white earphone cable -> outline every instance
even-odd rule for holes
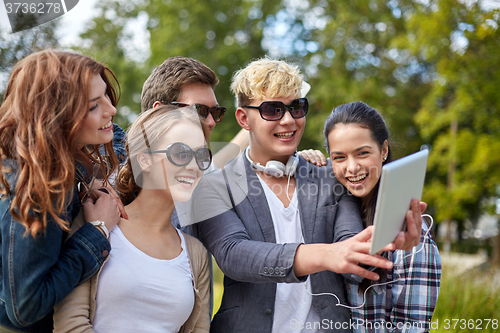
[[[404,280],[404,278],[401,278],[400,274],[397,271],[398,278],[394,280],[382,283],[378,283],[370,285],[365,291],[363,297],[363,304],[355,307],[348,306],[343,304],[341,304],[340,300],[336,294],[330,293],[324,292],[326,293],[319,293],[315,294],[308,291],[306,283],[304,283],[307,292],[312,296],[322,296],[327,295],[334,296],[337,300],[336,306],[339,306],[351,309],[355,309],[360,308],[364,306],[366,302],[366,294],[369,289],[375,286],[378,286],[390,284],[400,281]],[[427,231],[424,236],[423,241],[418,245],[421,245],[417,251],[414,250],[409,254],[401,258],[396,262],[394,264],[394,268],[402,261],[406,258],[414,255],[423,250],[424,245],[429,233],[432,228],[433,224],[433,219],[431,215],[427,214],[423,214],[422,217],[428,217],[431,221]]]

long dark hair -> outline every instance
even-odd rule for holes
[[[389,140],[389,133],[385,122],[380,114],[373,108],[362,102],[353,102],[341,105],[335,108],[327,119],[324,128],[325,147],[329,153],[328,136],[337,124],[355,124],[361,127],[369,130],[372,138],[378,145],[381,151],[382,150],[384,142]],[[361,211],[363,223],[365,228],[373,223],[378,193],[379,180],[373,190],[373,194],[368,203],[362,204]],[[361,283],[359,288],[361,292],[365,291],[371,283],[372,280],[364,279]],[[392,160],[392,156],[390,146],[388,146],[388,153],[387,158],[381,165],[388,163]],[[386,276],[386,270],[378,268],[376,271],[383,280]]]

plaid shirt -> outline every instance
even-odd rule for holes
[[[402,280],[394,283],[369,288],[366,294],[366,303],[360,308],[351,310],[353,322],[363,324],[355,326],[354,332],[366,332],[370,333],[389,332],[426,332],[430,330],[430,324],[439,293],[441,273],[441,261],[437,246],[430,235],[424,242],[424,235],[428,229],[427,225],[423,221],[422,228],[421,244],[410,251],[397,250],[389,253],[389,259],[395,263],[394,268],[387,271],[387,281],[397,280],[399,276]],[[347,287],[349,300],[352,307],[361,306],[364,300],[363,294],[358,293],[359,282],[349,281]],[[404,259],[408,254],[413,254]],[[415,253],[423,247],[420,252]]]

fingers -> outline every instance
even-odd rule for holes
[[[113,197],[116,201],[118,205],[120,212],[122,218],[128,219],[128,216],[125,210],[125,208],[118,194],[112,186],[108,183],[104,183],[100,181],[101,188],[100,186],[97,190],[93,192],[98,196],[101,195],[98,193],[102,193],[107,194]]]
[[[420,204],[421,213],[423,214],[425,211],[428,205],[425,202],[421,201]]]
[[[340,256],[345,262],[340,262],[334,271],[338,273],[351,273],[373,280],[378,280],[379,276],[375,273],[364,268],[358,265],[361,264],[370,267],[378,267],[384,269],[389,269],[393,267],[393,263],[379,255],[369,255],[364,253],[358,252],[347,252]]]
[[[365,278],[376,281],[380,279],[380,276],[377,274],[362,267],[358,265],[354,265],[353,263],[352,267],[349,267],[349,271],[352,273],[362,277]]]
[[[414,199],[411,204],[411,208],[412,214],[414,221],[414,226],[413,231],[414,233],[410,235],[412,237],[413,241],[412,245],[417,246],[420,242],[420,238],[422,227],[422,212],[420,204],[420,200]]]
[[[406,237],[405,236],[405,232],[401,232],[403,231],[399,232],[395,240],[394,239],[394,243],[397,249],[403,249],[405,246],[405,241]]]
[[[356,235],[351,238],[361,242],[367,242],[371,240],[371,237],[373,232],[374,226],[373,225],[369,226],[362,231]]]
[[[298,156],[299,155],[305,159],[305,160],[310,162],[312,158],[312,154],[311,153],[312,149],[308,149],[310,150],[303,150],[298,152]]]
[[[317,165],[318,166],[323,166],[327,164],[326,159],[324,155],[321,151],[317,150],[309,149],[308,150],[304,150],[297,153],[305,159],[305,160]]]
[[[421,205],[419,200],[413,199],[411,202],[410,208],[407,212],[405,217],[407,229],[406,232],[400,232],[397,237],[394,243],[398,249],[407,250],[411,250],[415,246],[417,246],[420,242],[420,237],[422,225],[421,214]]]
[[[99,220],[104,221],[106,226],[110,232],[114,227],[120,220],[121,212],[119,205],[119,202],[111,194],[107,194],[102,191],[96,191],[95,193],[98,198],[95,202],[88,200],[85,202],[83,208],[86,221],[92,221]]]
[[[316,163],[317,166],[322,166],[326,165],[326,159],[324,155],[321,151],[317,150],[312,150],[313,159],[312,163]]]

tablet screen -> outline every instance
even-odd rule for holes
[[[393,241],[402,229],[405,219],[405,214],[410,207],[411,199],[421,199],[425,177],[428,154],[428,150],[423,150],[418,152],[384,165],[382,169],[374,218],[374,229],[371,241],[370,254],[374,254]]]

